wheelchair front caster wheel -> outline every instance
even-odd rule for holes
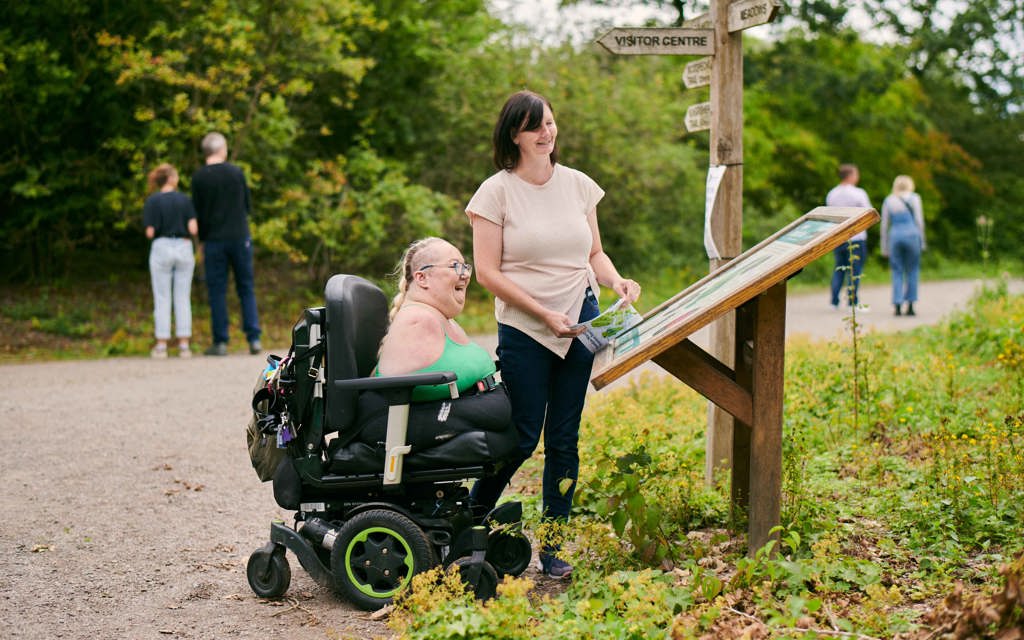
[[[276,598],[282,596],[287,590],[290,584],[291,574],[290,567],[286,557],[284,547],[278,547],[271,542],[251,554],[247,563],[246,572],[249,585],[257,596],[264,598]]]
[[[493,530],[488,537],[486,559],[494,568],[499,576],[509,575],[518,576],[524,572],[528,567],[532,557],[532,547],[528,538],[520,532],[516,531]]]
[[[499,580],[495,568],[486,560],[476,562],[469,556],[464,556],[455,560],[452,564],[457,567],[461,578],[472,590],[477,599],[486,601],[496,596],[496,591]]]

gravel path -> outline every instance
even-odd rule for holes
[[[292,517],[275,506],[270,485],[259,482],[250,466],[243,438],[252,381],[265,362],[260,356],[236,356],[159,361],[137,358],[2,365],[0,369],[7,390],[0,400],[3,491],[0,500],[4,520],[0,533],[0,636],[6,638],[287,638],[291,640],[390,637],[385,625],[352,608],[312,581],[291,556],[293,578],[288,601],[270,602],[254,597],[245,580],[245,563],[249,553],[267,540],[271,519]],[[862,296],[875,310],[860,319],[868,330],[891,331],[932,323],[966,301],[978,285],[972,280],[924,284],[917,318],[892,318],[885,287],[866,287]],[[842,334],[844,314],[829,310],[826,293],[789,296],[787,331],[827,339]],[[479,339],[493,347],[493,336]],[[286,345],[271,345],[280,354]]]

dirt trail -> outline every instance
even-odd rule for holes
[[[245,580],[247,554],[266,541],[272,518],[290,519],[292,514],[276,508],[269,484],[260,484],[250,466],[243,439],[252,380],[264,364],[261,356],[234,356],[160,361],[138,358],[0,365],[6,391],[0,401],[0,445],[6,453],[2,468],[0,549],[0,635],[6,638],[286,638],[290,640],[389,637],[386,625],[352,608],[310,579],[292,557],[291,601],[272,603],[255,598]],[[924,284],[917,318],[892,318],[884,287],[866,287],[862,296],[875,310],[860,319],[869,330],[889,331],[932,323],[966,301],[977,286],[971,281]],[[843,330],[842,313],[830,311],[823,294],[789,296],[788,331],[830,339]],[[280,354],[286,345],[270,345]]]

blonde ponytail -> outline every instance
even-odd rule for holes
[[[415,241],[407,247],[393,275],[398,278],[398,293],[394,296],[389,314],[389,323],[392,321],[404,302],[414,273],[413,265],[421,262],[415,258],[426,246],[442,239],[435,237],[427,237]]]

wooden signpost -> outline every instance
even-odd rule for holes
[[[708,249],[709,271],[714,274],[742,251],[742,188],[743,150],[742,145],[743,97],[742,30],[773,21],[780,7],[780,0],[711,0],[709,12],[686,21],[677,29],[613,29],[597,41],[615,54],[692,55],[710,55],[710,72],[705,76],[706,61],[696,61],[692,70],[688,67],[683,79],[688,88],[710,85],[710,102],[690,106],[684,124],[689,132],[710,130],[710,148],[705,229],[705,245]],[[704,478],[709,485],[717,470],[733,466],[733,415],[713,402],[709,404]],[[736,314],[728,312],[717,317],[710,329],[710,354],[724,367],[734,367],[737,338]],[[699,39],[702,45],[699,52],[695,44]],[[770,313],[766,306],[762,313]]]
[[[827,254],[857,233],[875,224],[880,216],[872,209],[840,207],[818,207],[646,314],[640,323],[616,337],[596,357],[591,382],[598,390],[650,359],[735,418],[735,432],[731,442],[733,456],[731,498],[734,510],[746,510],[749,516],[748,552],[752,555],[772,538],[771,532],[780,520],[786,280],[812,261]],[[737,320],[734,345],[739,355],[735,366],[727,365],[689,340],[688,336],[735,310]]]

